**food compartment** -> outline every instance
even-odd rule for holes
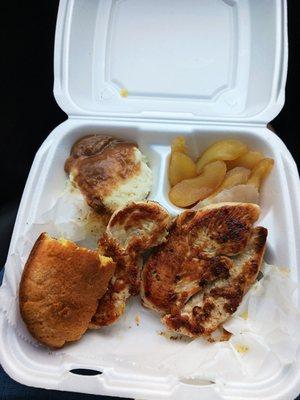
[[[156,198],[159,194],[159,187],[161,183],[160,171],[163,169],[162,164],[164,159],[161,155],[162,149],[160,145],[154,145],[152,137],[144,138],[139,129],[135,125],[129,126],[119,127],[100,125],[91,125],[88,123],[78,127],[67,128],[63,134],[61,140],[54,143],[49,154],[47,161],[49,168],[41,179],[39,184],[45,185],[45,189],[40,192],[41,197],[40,202],[39,214],[45,212],[55,201],[61,194],[64,189],[67,178],[67,175],[64,169],[65,160],[69,157],[71,148],[76,141],[87,135],[96,134],[107,135],[123,139],[137,143],[140,150],[146,158],[147,162],[153,173],[153,186],[149,198]],[[51,191],[46,189],[51,187]]]
[[[268,140],[253,131],[249,130],[228,129],[222,128],[206,129],[195,129],[186,136],[187,153],[193,160],[195,163],[199,159],[203,152],[207,150],[211,145],[221,140],[232,139],[238,140],[245,144],[249,150],[258,151],[262,153],[265,158],[270,158],[275,159],[276,155],[278,156],[276,149],[272,146]],[[279,168],[275,160],[275,164],[270,174],[263,183],[259,191],[260,193],[260,204],[262,211],[262,217],[267,214],[270,207],[272,207],[272,200],[276,186],[275,182],[279,179],[279,173],[275,170]],[[189,207],[177,207],[170,201],[169,192],[171,188],[168,177],[168,169],[170,164],[171,148],[171,143],[176,136],[177,135],[172,135],[168,148],[165,173],[164,178],[163,194],[166,202],[170,208],[175,213],[181,212],[185,209],[193,208],[193,204]]]

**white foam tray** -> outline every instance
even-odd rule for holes
[[[286,3],[282,0],[128,0],[61,0],[58,15],[55,51],[55,96],[61,108],[68,113],[69,119],[52,132],[37,153],[24,192],[11,241],[4,279],[14,296],[18,289],[9,282],[14,272],[11,258],[26,226],[32,222],[62,190],[66,177],[62,167],[72,145],[80,137],[92,132],[110,134],[135,140],[148,157],[154,173],[154,184],[150,198],[158,201],[174,215],[180,211],[168,201],[167,165],[171,139],[178,135],[185,135],[191,154],[196,156],[211,143],[221,138],[231,137],[238,138],[275,159],[275,167],[262,192],[262,215],[259,223],[269,228],[267,262],[289,265],[292,279],[299,283],[300,235],[300,202],[299,177],[295,163],[282,141],[265,127],[277,114],[283,105],[287,63]],[[251,383],[228,382],[221,388],[213,384],[188,384],[171,376],[145,375],[100,365],[86,357],[78,359],[52,355],[42,348],[36,348],[21,339],[7,321],[4,315],[0,312],[0,362],[11,378],[27,385],[52,389],[144,399],[294,399],[300,391],[300,353],[293,365],[278,370]],[[95,376],[74,375],[69,371],[76,368],[100,370],[103,374]],[[147,327],[141,324],[140,329],[133,332],[137,340],[142,338]],[[126,88],[129,94],[127,98],[120,97],[121,88]]]

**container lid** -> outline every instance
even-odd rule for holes
[[[283,106],[287,64],[287,49],[286,4],[284,0],[200,0],[61,0],[58,14],[55,49],[55,78],[54,91],[57,102],[66,113],[73,116],[146,118],[243,123],[267,123],[277,115]]]

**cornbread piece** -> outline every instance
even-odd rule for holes
[[[36,242],[30,254],[24,269],[20,285],[19,298],[21,315],[30,333],[40,342],[50,347],[61,348],[65,343],[78,340],[85,332],[97,307],[98,301],[105,293],[115,269],[115,264],[111,258],[99,256],[98,252],[79,247],[74,243],[63,239],[57,240],[50,237],[46,233],[42,233]]]
[[[111,281],[108,290],[104,296],[99,302],[98,308],[89,327],[96,328],[112,324],[122,315],[125,309],[126,301],[131,295],[138,295],[140,288],[140,273],[142,266],[142,253],[151,248],[163,242],[168,232],[168,227],[170,223],[170,217],[166,210],[156,202],[146,202],[132,203],[124,208],[117,211],[113,214],[105,233],[100,242],[100,251],[107,256],[113,257],[116,263],[116,268],[114,276]]]
[[[77,141],[72,147],[70,156],[65,163],[65,171],[69,174],[72,181],[78,187],[85,197],[88,203],[95,211],[100,212],[106,211],[113,212],[117,209],[124,206],[133,201],[145,200],[152,187],[152,172],[145,162],[142,154],[135,143],[130,142],[109,136],[99,135],[89,135]]]
[[[162,321],[171,330],[191,337],[204,336],[209,337],[229,316],[235,312],[244,295],[255,281],[261,266],[267,235],[267,230],[261,227],[253,228],[254,222],[258,219],[259,209],[258,205],[243,203],[224,203],[205,207],[198,211],[187,211],[178,216],[171,227],[167,241],[156,249],[146,263],[142,273],[141,295],[144,305],[158,312],[163,315]]]

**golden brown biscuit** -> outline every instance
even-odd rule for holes
[[[57,240],[42,232],[36,242],[30,254],[24,269],[20,285],[19,298],[21,315],[30,333],[40,342],[50,347],[60,348],[67,342],[77,341],[87,329],[90,321],[96,310],[98,301],[105,293],[115,269],[115,264],[111,258],[99,256],[98,252],[79,247],[74,243],[63,239]]]

